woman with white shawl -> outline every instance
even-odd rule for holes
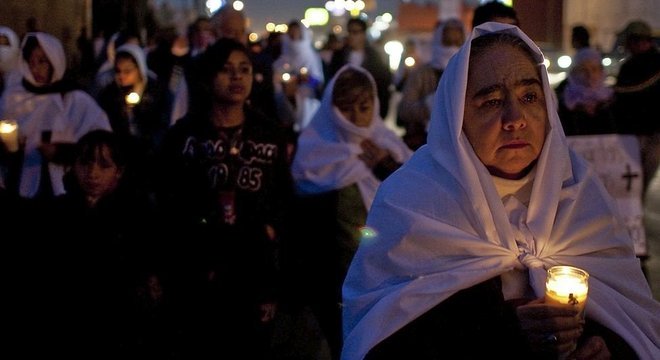
[[[536,45],[517,27],[498,23],[480,24],[449,64],[437,90],[427,145],[416,152],[413,158],[381,185],[368,217],[369,236],[364,236],[349,270],[343,289],[344,346],[341,359],[411,358],[418,359],[459,358],[557,358],[558,354],[576,358],[657,358],[660,353],[660,305],[654,300],[612,199],[586,162],[569,150],[553,103],[542,54]],[[571,265],[585,270],[590,274],[585,323],[581,321],[573,307],[544,304],[546,270],[553,265]],[[518,46],[497,40],[503,33],[518,40]],[[577,340],[577,351],[568,353]]]
[[[62,179],[71,154],[73,144],[89,131],[99,129],[110,130],[110,125],[106,114],[88,94],[63,80],[66,67],[65,53],[60,41],[51,35],[43,32],[35,32],[26,34],[21,47],[23,53],[18,65],[23,80],[6,89],[2,97],[0,118],[17,120],[20,137],[24,139],[24,152],[18,190],[21,197],[34,198],[38,196],[62,195],[65,191]]]
[[[18,75],[14,76],[9,75],[13,75],[18,63],[20,52],[20,40],[13,30],[4,26],[0,26],[0,97],[5,87],[9,87],[14,79],[20,81],[20,77]]]
[[[302,270],[292,273],[306,278],[300,280],[305,285],[295,287],[304,290],[318,319],[330,346],[334,358],[338,359],[341,348],[341,285],[360,238],[360,228],[366,223],[366,216],[381,180],[397,169],[411,156],[411,152],[399,137],[385,125],[378,113],[379,108],[375,82],[367,71],[354,65],[344,65],[330,82],[325,90],[321,105],[308,127],[303,130],[298,140],[298,148],[293,161],[292,170],[298,196],[295,214],[295,244],[291,249],[301,255],[292,257],[301,262]]]
[[[587,47],[578,50],[573,59],[573,64],[567,79],[560,83],[556,89],[558,104],[558,112],[566,136],[617,133],[617,128],[612,106],[614,102],[614,90],[605,83],[606,75],[604,68],[601,62],[602,56],[600,52],[595,49]]]
[[[308,125],[319,106],[318,91],[323,88],[324,80],[323,69],[321,57],[312,45],[312,31],[298,21],[291,21],[287,33],[282,36],[282,54],[273,62],[273,82],[275,89],[275,97],[278,116],[282,123],[293,128],[298,133]]]
[[[403,86],[401,100],[398,105],[397,124],[405,128],[406,132],[404,138],[409,147],[415,150],[425,143],[435,91],[443,72],[447,66],[449,60],[459,49],[465,40],[465,32],[463,24],[459,19],[451,18],[438,24],[433,34],[432,41],[432,52],[430,61],[412,71],[407,78]]]

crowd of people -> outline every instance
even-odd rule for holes
[[[648,24],[633,21],[625,30],[631,55],[622,67],[615,87],[607,87],[600,52],[590,46],[586,27],[574,28],[575,61],[565,82],[551,89],[540,49],[522,31],[514,10],[496,1],[477,7],[470,30],[458,18],[438,22],[433,35],[431,60],[394,77],[380,51],[370,44],[364,19],[349,18],[346,38],[316,51],[308,28],[296,19],[266,46],[249,45],[244,14],[226,6],[209,18],[197,18],[186,35],[164,34],[156,44],[146,48],[138,35],[123,31],[109,37],[88,81],[72,75],[60,39],[38,30],[19,38],[13,30],[0,25],[0,119],[14,119],[16,147],[0,137],[0,217],[17,229],[4,243],[17,262],[9,287],[14,342],[36,356],[184,358],[220,358],[238,355],[252,359],[317,358],[321,355],[281,351],[278,341],[297,328],[281,326],[277,319],[313,314],[331,359],[555,358],[559,355],[579,359],[652,359],[660,355],[660,312],[613,201],[587,163],[568,149],[566,136],[617,133],[638,135],[646,184],[658,168],[660,145],[657,107],[649,106],[660,94],[660,54],[654,46]],[[590,273],[589,301],[583,318],[573,307],[547,303],[543,298],[545,271],[553,265],[573,265]],[[402,137],[384,123],[393,90],[402,92],[395,122],[406,131]]]

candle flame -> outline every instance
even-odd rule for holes
[[[135,105],[139,103],[141,99],[139,94],[135,92],[132,92],[127,95],[126,94],[125,100],[127,104],[131,105]]]
[[[7,134],[12,132],[16,130],[18,126],[17,125],[15,121],[9,120],[3,120],[1,121],[0,122],[0,133],[4,133]]]

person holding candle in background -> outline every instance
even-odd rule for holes
[[[283,125],[298,133],[308,125],[320,104],[318,97],[324,84],[324,78],[322,62],[320,56],[313,46],[312,31],[298,20],[294,20],[289,23],[287,33],[282,36],[281,54],[273,63],[275,98],[279,119]]]
[[[51,35],[43,32],[35,32],[26,34],[22,44],[22,56],[19,63],[19,69],[23,80],[6,88],[1,99],[0,108],[0,119],[16,119],[21,138],[25,136],[25,143],[18,189],[8,189],[19,193],[23,198],[46,198],[65,193],[63,177],[66,166],[71,165],[73,144],[90,130],[101,129],[111,130],[106,114],[88,94],[75,88],[72,84],[64,80],[66,61],[64,50],[60,41]]]
[[[344,340],[342,359],[555,358],[560,355],[578,359],[625,358],[654,359],[660,351],[660,304],[654,300],[633,250],[633,244],[618,215],[615,204],[585,160],[569,150],[553,102],[541,51],[521,30],[512,25],[489,22],[476,27],[459,52],[452,58],[440,81],[433,108],[427,145],[419,149],[405,165],[381,184],[366,222],[370,231],[364,235],[344,283]],[[590,274],[584,322],[573,305],[557,305],[545,298],[546,270],[557,264],[577,267]]]
[[[135,156],[131,161],[137,163],[132,168],[140,174],[126,174],[135,177],[138,182],[148,182],[151,172],[150,167],[152,159],[164,133],[169,126],[169,116],[166,112],[165,99],[165,89],[154,75],[150,75],[143,49],[138,45],[127,43],[117,48],[114,63],[115,81],[102,89],[98,97],[99,103],[108,115],[113,131],[123,135],[132,140],[131,151]]]

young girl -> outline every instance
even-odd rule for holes
[[[303,269],[292,272],[299,275],[304,285],[295,287],[305,289],[303,296],[309,303],[318,319],[330,346],[334,360],[338,359],[341,349],[341,286],[351,260],[359,244],[360,229],[364,224],[376,191],[381,182],[410,157],[412,152],[396,133],[387,128],[378,114],[378,101],[375,83],[372,76],[363,69],[352,65],[347,65],[339,70],[326,89],[319,109],[308,126],[301,133],[292,167],[297,193],[295,224],[291,227],[296,230],[295,245],[290,248],[294,253],[300,251],[300,255],[290,257],[302,261]],[[309,241],[309,234],[314,234],[314,241]]]
[[[36,237],[37,268],[41,268],[40,275],[43,292],[49,294],[48,304],[41,307],[46,310],[44,316],[38,319],[39,325],[50,332],[44,342],[53,341],[53,351],[57,353],[86,355],[90,357],[122,357],[153,346],[159,351],[168,351],[164,344],[151,344],[146,340],[152,338],[165,338],[171,329],[161,325],[157,337],[151,329],[157,329],[152,324],[163,319],[161,279],[157,274],[155,242],[147,246],[148,239],[159,239],[154,213],[146,195],[138,193],[126,177],[129,155],[123,136],[104,130],[96,130],[85,135],[74,146],[72,167],[65,177],[66,193],[44,204],[39,219],[41,236]],[[51,328],[66,321],[70,326],[66,328]]]
[[[184,285],[193,287],[182,291],[182,304],[187,304],[198,312],[192,315],[191,349],[206,354],[234,354],[237,350],[247,358],[263,358],[270,340],[263,334],[275,313],[276,278],[274,249],[283,229],[281,225],[292,190],[284,137],[274,121],[261,117],[247,105],[253,81],[253,69],[246,48],[233,40],[221,39],[206,50],[195,67],[198,89],[194,89],[194,105],[188,115],[173,126],[166,135],[160,161],[159,198],[174,232],[186,240],[178,248],[190,250],[178,253]]]
[[[19,195],[28,198],[46,198],[65,193],[63,178],[66,166],[70,165],[72,145],[86,133],[96,129],[111,129],[106,114],[89,95],[63,80],[66,67],[66,58],[61,42],[50,34],[37,32],[27,34],[23,41],[21,58],[19,66],[22,77],[22,81],[7,88],[3,94],[0,106],[0,118],[17,120],[20,135],[25,137],[24,155],[18,188]]]

